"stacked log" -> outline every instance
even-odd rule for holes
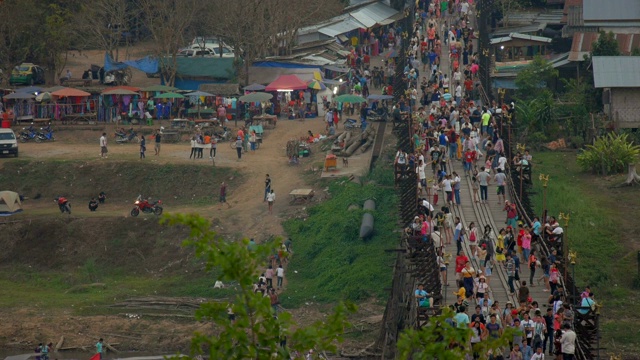
[[[352,133],[352,131],[346,131],[337,136],[336,141],[332,147],[333,152],[342,157],[348,157],[354,154],[358,149],[362,154],[371,147],[375,140],[376,131],[374,127],[368,126],[362,133],[356,134]],[[342,146],[338,145],[340,144],[345,144]]]

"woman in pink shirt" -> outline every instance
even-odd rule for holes
[[[423,221],[421,227],[421,235],[424,243],[425,242],[427,241],[427,236],[429,232],[429,222],[427,221]]]
[[[524,229],[525,230],[524,234],[522,237],[522,244],[524,261],[528,261],[531,249],[531,239],[530,228],[526,225]]]

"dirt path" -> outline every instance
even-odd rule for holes
[[[284,235],[280,222],[282,212],[290,209],[288,202],[288,194],[291,190],[305,185],[301,174],[314,161],[321,161],[322,155],[316,147],[314,157],[302,159],[300,166],[289,166],[285,151],[287,141],[305,136],[310,129],[314,133],[325,131],[322,119],[312,119],[304,121],[296,121],[282,120],[274,130],[266,130],[264,141],[256,152],[243,154],[242,160],[238,161],[236,153],[227,142],[219,144],[215,161],[215,166],[238,169],[248,179],[238,187],[234,187],[233,178],[227,182],[229,194],[227,198],[232,207],[228,208],[224,205],[220,211],[217,203],[197,210],[205,217],[218,218],[221,222],[234,227],[245,236],[254,237],[259,241],[270,235]],[[160,156],[154,156],[152,141],[148,140],[146,159],[139,160],[139,149],[137,144],[116,144],[111,140],[109,144],[109,156],[106,160],[99,157],[98,139],[101,131],[83,131],[63,130],[57,133],[57,141],[52,143],[30,143],[20,144],[20,157],[35,160],[84,160],[92,162],[124,161],[144,161],[162,164],[170,164],[190,163],[205,166],[214,166],[206,153],[203,159],[189,160],[190,147],[189,143],[163,144]],[[268,214],[267,205],[263,202],[264,186],[264,179],[267,172],[272,177],[272,188],[276,194],[273,214]],[[101,215],[113,216],[126,215],[130,209],[124,206],[122,208]],[[167,208],[166,211],[188,211],[188,208]],[[111,126],[104,130],[109,134],[114,133]],[[220,189],[210,189],[216,196]],[[50,211],[55,214],[56,208]]]

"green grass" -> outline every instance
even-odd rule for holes
[[[578,258],[575,273],[575,280],[579,289],[590,284],[597,300],[604,305],[602,312],[602,332],[604,338],[601,345],[606,347],[614,353],[622,351],[636,353],[640,350],[637,340],[639,333],[634,314],[640,313],[640,305],[637,300],[640,292],[632,288],[633,280],[638,271],[635,251],[634,222],[640,215],[640,211],[636,205],[640,191],[636,188],[613,188],[612,186],[624,182],[624,175],[604,178],[581,172],[576,162],[576,154],[564,152],[543,152],[534,155],[534,193],[531,198],[537,214],[542,214],[543,189],[538,177],[541,172],[550,176],[547,191],[547,207],[549,214],[557,216],[560,212],[570,213],[569,226],[565,228],[569,248],[578,252]],[[559,220],[563,226],[565,221]]]
[[[224,298],[231,296],[234,290],[226,289],[213,289],[215,275],[211,273],[200,275],[189,274],[164,277],[140,276],[127,275],[116,269],[105,274],[102,270],[92,269],[88,265],[78,270],[78,274],[71,276],[67,273],[50,272],[46,273],[25,268],[0,271],[0,286],[3,290],[3,294],[0,298],[0,307],[7,308],[16,308],[29,304],[31,308],[46,309],[60,309],[73,310],[77,315],[100,314],[106,314],[111,312],[106,306],[132,297],[159,296]],[[77,284],[105,283],[105,287],[82,287]]]
[[[306,303],[328,303],[340,300],[363,301],[375,298],[386,298],[392,277],[393,253],[385,253],[385,249],[395,248],[398,240],[397,213],[397,199],[393,185],[392,174],[387,165],[379,165],[364,181],[364,186],[345,180],[332,181],[328,186],[331,199],[307,209],[308,218],[287,220],[283,226],[292,239],[294,255],[288,267],[287,277],[288,281],[286,294],[281,300],[285,307],[296,307]],[[377,205],[374,214],[374,236],[366,240],[359,239],[359,231],[363,211],[359,209],[355,210],[346,210],[351,205],[357,205],[361,208],[366,199],[375,199]]]

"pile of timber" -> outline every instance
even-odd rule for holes
[[[349,130],[339,134],[331,148],[332,152],[338,156],[343,157],[348,157],[353,155],[357,150],[360,154],[365,152],[374,144],[376,133],[374,126],[370,126],[360,133],[358,130]]]
[[[177,310],[186,311],[193,311],[199,308],[201,304],[211,301],[205,298],[190,298],[168,297],[141,297],[139,298],[132,298],[110,305],[110,307],[118,308],[141,309]]]

